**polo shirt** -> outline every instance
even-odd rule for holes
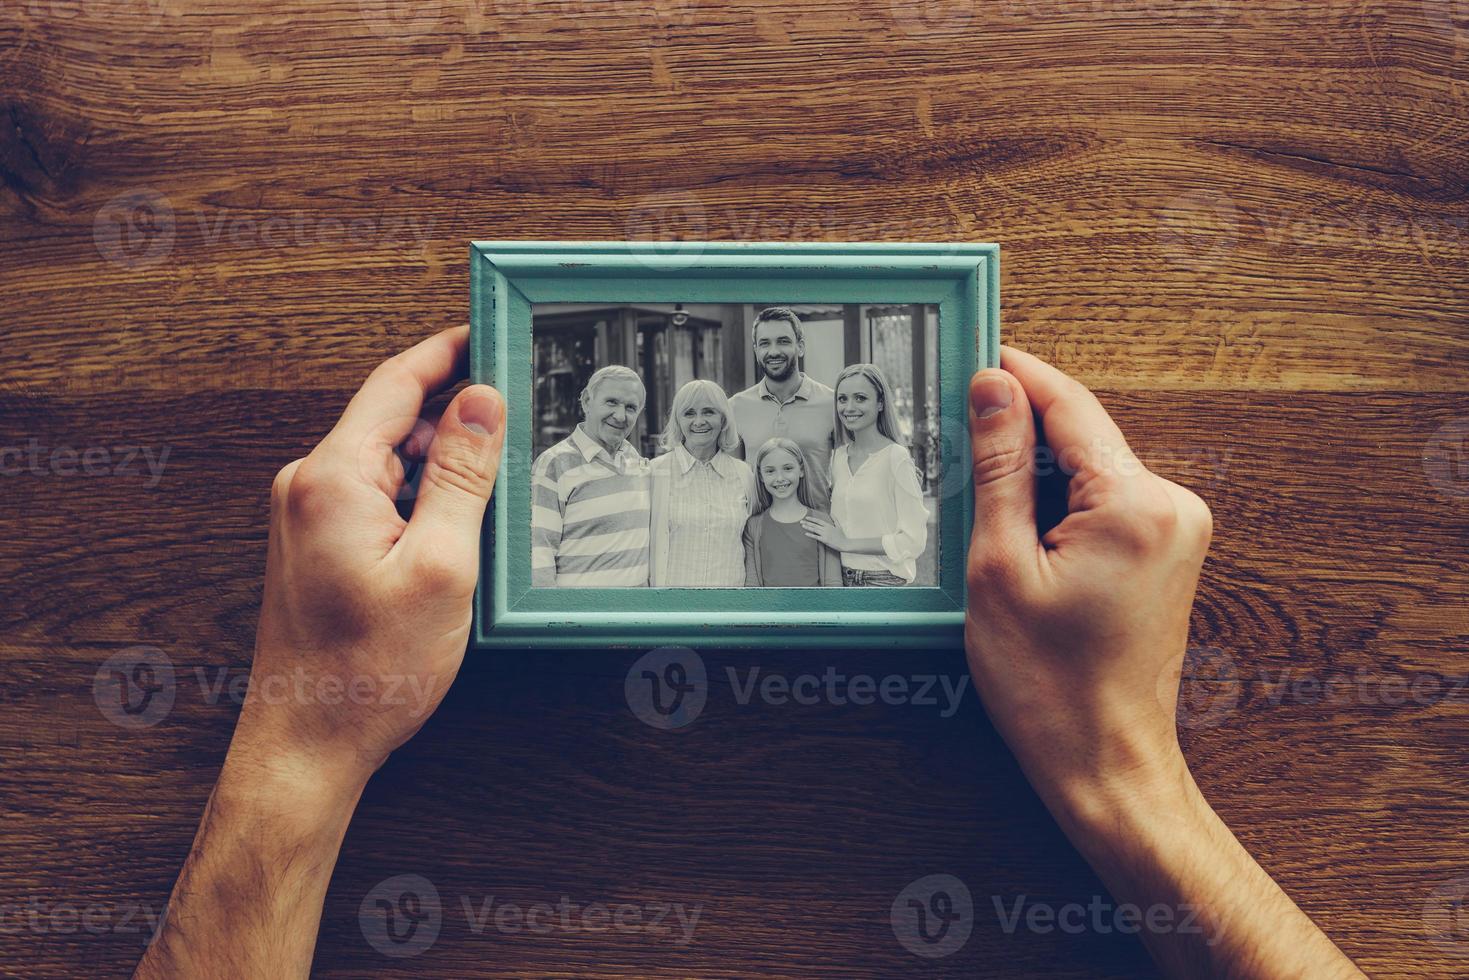
[[[831,459],[834,444],[835,407],[833,389],[803,374],[802,382],[790,399],[782,403],[768,390],[766,377],[757,384],[730,397],[730,406],[741,441],[740,455],[753,466],[755,455],[764,442],[774,437],[791,438],[805,451],[811,470],[808,487],[813,506],[826,510],[830,501]]]
[[[649,575],[650,486],[647,461],[625,440],[614,456],[587,434],[579,423],[568,438],[545,450],[534,462],[532,474],[532,583],[534,587],[646,587]]]

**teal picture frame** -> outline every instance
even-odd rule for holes
[[[964,569],[973,513],[967,403],[968,380],[979,367],[999,365],[999,245],[988,243],[772,243],[479,241],[471,243],[471,380],[496,386],[507,397],[507,440],[493,500],[483,525],[480,580],[475,594],[472,644],[476,649],[712,647],[929,648],[961,646],[966,595]],[[753,303],[775,297],[789,303],[934,304],[938,309],[937,348],[941,466],[936,583],[933,587],[789,589],[532,588],[530,539],[533,367],[532,307],[537,303]]]

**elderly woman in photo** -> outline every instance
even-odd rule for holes
[[[654,587],[739,587],[745,584],[746,572],[743,533],[755,500],[754,476],[748,464],[729,453],[740,441],[724,390],[710,380],[692,380],[680,388],[674,399],[663,443],[670,450],[651,463],[652,495],[650,538],[650,584]]]
[[[926,546],[928,514],[914,461],[898,434],[890,385],[877,365],[859,363],[848,366],[838,375],[835,386],[836,447],[832,459],[832,514],[835,524],[810,514],[802,524],[813,537],[840,552],[845,586],[900,586],[912,583],[917,574],[917,560]]]

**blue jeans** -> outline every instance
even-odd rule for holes
[[[843,566],[842,571],[843,585],[849,587],[891,587],[908,585],[905,580],[887,571],[879,571],[854,569]]]

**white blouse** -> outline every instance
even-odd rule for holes
[[[850,538],[880,538],[884,551],[883,555],[841,552],[841,562],[844,567],[872,571],[888,571],[911,584],[917,575],[917,559],[926,548],[928,511],[924,501],[916,467],[906,447],[893,443],[869,456],[853,474],[848,463],[850,444],[838,447],[832,457],[832,517],[844,535]]]

